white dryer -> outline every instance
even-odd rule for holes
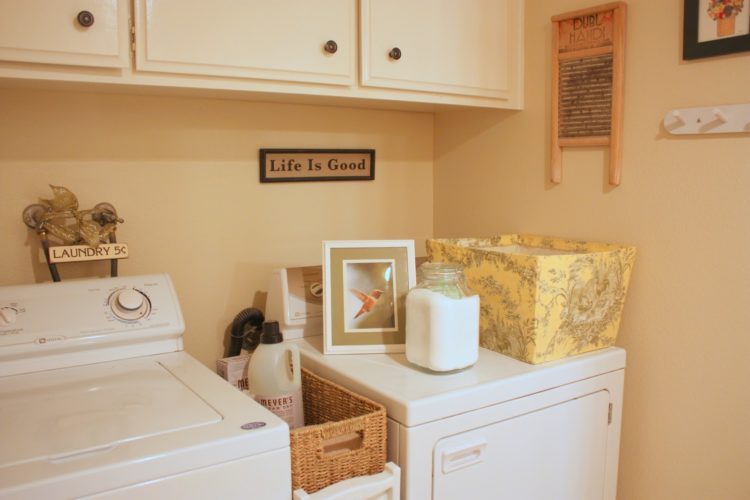
[[[322,336],[298,339],[303,364],[320,375],[384,405],[388,416],[388,459],[401,467],[402,493],[406,499],[579,500],[615,500],[625,359],[625,350],[610,348],[541,365],[530,365],[482,348],[476,365],[466,370],[441,374],[427,371],[409,363],[403,354],[322,355]]]
[[[291,490],[289,436],[286,424],[182,351],[183,319],[173,285],[165,274],[4,287],[0,287],[0,498],[46,499],[61,498],[289,498]]]

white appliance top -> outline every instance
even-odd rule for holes
[[[483,348],[479,349],[479,361],[469,369],[443,373],[432,372],[409,363],[404,354],[381,354],[323,355],[323,336],[315,336],[293,341],[299,346],[303,365],[320,375],[384,405],[390,418],[408,427],[419,425],[514,399],[624,368],[626,355],[623,349],[613,347],[538,365],[528,364]]]
[[[79,497],[223,463],[290,446],[288,428],[284,422],[184,352],[177,352],[32,373],[0,377],[0,497],[40,498]]]
[[[155,275],[77,280],[65,282],[0,287],[0,376],[44,370],[181,350],[184,322],[175,291],[169,275]]]
[[[172,283],[166,274],[76,281],[0,288],[0,494],[0,498],[76,498],[175,475],[289,447],[288,425],[180,349],[182,348],[183,319]]]
[[[0,450],[0,468],[44,457],[52,461],[59,461],[71,456],[114,447],[126,442],[222,421],[222,417],[158,362],[146,357],[127,360],[0,378],[0,398],[2,405],[0,412],[0,440],[5,444]],[[8,443],[19,443],[15,447]]]

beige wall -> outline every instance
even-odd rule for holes
[[[38,264],[38,242],[20,221],[23,207],[51,194],[47,183],[67,186],[77,194],[84,209],[104,200],[113,203],[126,222],[118,231],[118,240],[129,243],[131,258],[121,264],[121,275],[170,272],[178,291],[186,321],[186,349],[210,367],[222,353],[226,327],[238,311],[257,302],[256,293],[266,291],[270,271],[276,267],[321,263],[321,239],[415,239],[419,254],[424,254],[424,239],[433,233],[432,191],[433,118],[431,114],[197,99],[4,89],[0,93],[0,285],[50,280],[46,268]],[[261,185],[258,180],[258,149],[264,147],[376,148],[376,177],[374,181]],[[100,263],[81,267],[60,266],[63,278],[94,273],[105,275],[108,268]]]
[[[629,0],[626,49],[624,143],[622,186],[612,189],[606,185],[607,152],[603,149],[568,150],[563,155],[563,185],[549,184],[550,103],[550,16],[600,3],[577,0],[534,0],[526,3],[526,106],[523,112],[463,111],[437,114],[435,124],[435,236],[478,236],[520,231],[599,241],[632,243],[640,249],[617,343],[628,351],[619,489],[620,500],[675,499],[750,499],[750,396],[750,363],[746,360],[750,347],[750,266],[747,254],[750,247],[750,138],[746,135],[700,136],[670,136],[660,126],[664,113],[673,108],[750,101],[750,53],[681,63],[681,0]]]

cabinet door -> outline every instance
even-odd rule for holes
[[[520,73],[521,38],[523,22],[522,3],[517,0],[410,0],[406,2],[395,0],[362,0],[361,24],[362,42],[362,84],[366,86],[396,88],[504,99],[511,99],[518,90],[516,80]]]
[[[127,67],[129,63],[128,0],[6,0],[0,3],[0,59],[10,61],[104,67]]]
[[[136,0],[136,70],[147,71],[337,84],[353,84],[354,56],[355,0],[216,0],[209,2],[202,0]],[[335,42],[335,48],[330,45],[326,51],[328,41]]]
[[[603,499],[608,429],[609,391],[602,390],[585,396],[440,440],[433,452],[433,499],[465,498],[503,500],[599,500]]]

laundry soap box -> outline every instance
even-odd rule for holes
[[[468,287],[480,295],[480,346],[532,364],[545,362],[614,345],[637,250],[631,246],[575,241],[539,236],[511,234],[488,238],[431,239],[426,242],[429,261],[457,263],[463,265]]]

